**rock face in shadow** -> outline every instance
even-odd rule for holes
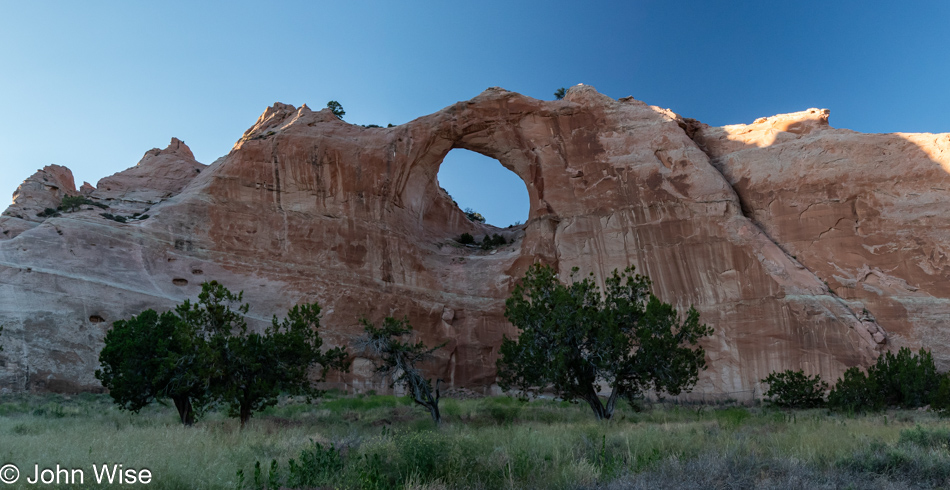
[[[152,307],[161,311],[197,294],[202,281],[215,279],[244,294],[258,329],[299,301],[318,301],[323,307],[324,336],[330,345],[346,344],[361,331],[357,320],[405,315],[429,345],[447,342],[429,371],[453,386],[488,389],[494,381],[494,364],[502,336],[517,333],[503,316],[504,302],[529,265],[538,261],[554,265],[566,279],[573,266],[601,280],[614,269],[632,265],[653,280],[654,293],[684,311],[692,303],[716,334],[705,342],[709,366],[693,396],[748,397],[770,371],[801,368],[833,380],[849,366],[868,365],[884,349],[936,339],[947,287],[937,223],[943,204],[931,214],[903,201],[915,191],[937,206],[948,177],[937,162],[949,155],[919,150],[927,137],[865,135],[828,128],[822,112],[785,116],[741,140],[739,127],[713,128],[629,98],[615,100],[578,85],[561,101],[541,101],[496,88],[437,112],[393,128],[362,128],[337,119],[328,111],[278,104],[268,108],[225,157],[204,168],[178,139],[166,149],[149,151],[138,166],[76,191],[71,176],[54,185],[65,194],[81,193],[127,219],[124,223],[102,217],[98,207],[43,219],[22,210],[41,209],[62,197],[48,185],[50,168],[31,177],[0,223],[0,321],[4,326],[0,389],[101,390],[93,376],[105,331],[112,322]],[[444,156],[456,147],[493,157],[524,180],[532,206],[525,226],[503,229],[470,222],[439,186],[436,176]],[[854,150],[848,167],[864,165],[856,178],[880,183],[896,172],[907,182],[891,196],[847,200],[848,171],[821,173],[845,139]],[[352,390],[381,389],[365,358],[355,358],[352,375],[336,380]],[[489,251],[462,246],[454,240],[462,234],[501,234],[514,243]],[[790,209],[810,206],[818,223],[795,228]],[[859,212],[862,234],[874,230],[878,241],[864,241],[845,221]],[[894,171],[914,148],[924,156],[905,171]],[[950,360],[950,344],[933,344],[937,357]],[[930,263],[907,274],[894,264]],[[791,144],[801,151],[800,162],[780,147]],[[841,255],[840,270],[821,262]],[[923,241],[913,252],[902,248],[915,239]],[[931,220],[910,226],[899,221],[927,218]],[[865,271],[856,256],[869,256]],[[857,286],[845,293],[848,278]]]

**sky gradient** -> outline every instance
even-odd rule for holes
[[[950,2],[759,2],[575,2],[387,2],[355,1],[339,2],[107,2],[4,2],[0,25],[0,207],[5,207],[18,184],[42,166],[55,163],[71,168],[78,182],[97,180],[134,165],[152,147],[164,148],[172,137],[183,139],[206,165],[225,154],[264,109],[277,101],[320,109],[331,99],[342,102],[348,122],[359,124],[399,124],[436,111],[494,86],[549,100],[555,89],[583,82],[616,99],[628,95],[713,125],[748,123],[759,117],[816,107],[831,109],[831,125],[863,132],[950,132]],[[473,206],[499,227],[524,219],[528,203],[511,205],[512,213],[487,211],[490,201],[506,202],[512,191],[497,182],[517,178],[497,164],[470,163],[455,149],[439,178],[443,185],[457,179],[475,190],[476,203],[445,185],[462,207]],[[458,168],[475,165],[493,169],[466,176]]]

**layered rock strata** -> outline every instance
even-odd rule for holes
[[[634,265],[653,280],[655,294],[682,309],[694,304],[716,333],[705,342],[709,366],[696,391],[726,398],[759,389],[758,381],[773,370],[801,368],[834,380],[846,367],[870,364],[883,349],[927,343],[943,363],[950,359],[950,347],[941,337],[941,319],[948,296],[942,239],[948,163],[947,135],[865,135],[827,127],[827,113],[816,111],[765,119],[748,126],[713,128],[629,98],[615,100],[578,85],[561,101],[540,101],[498,88],[394,128],[363,128],[337,119],[328,111],[278,104],[268,108],[225,157],[204,168],[181,141],[147,153],[138,166],[76,191],[67,169],[48,167],[26,180],[0,222],[0,321],[4,326],[0,387],[65,391],[101,389],[93,376],[104,334],[111,322],[148,308],[169,309],[185,298],[195,298],[203,280],[214,279],[245,293],[256,328],[301,301],[318,301],[324,308],[324,335],[330,345],[345,345],[359,332],[358,319],[406,315],[427,344],[447,343],[429,369],[454,387],[486,389],[494,383],[494,363],[502,336],[516,333],[503,316],[504,301],[530,263],[553,264],[566,278],[573,266],[602,280],[613,269]],[[436,175],[444,156],[456,147],[493,157],[525,181],[531,204],[528,222],[516,228],[499,229],[469,221],[439,186]],[[140,217],[122,222],[106,219],[97,207],[43,218],[35,215],[67,194],[81,193],[116,214]],[[514,243],[489,252],[459,245],[455,240],[461,233],[504,235]],[[380,389],[366,359],[355,358],[353,373],[340,381],[353,390]],[[892,178],[899,183],[872,190]]]

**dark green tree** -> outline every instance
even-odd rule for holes
[[[927,350],[921,348],[916,355],[907,347],[901,347],[896,355],[886,351],[878,359],[875,365],[869,369],[869,375],[874,377],[877,383],[878,389],[883,396],[884,406],[896,406],[904,408],[916,408],[929,404],[939,387],[941,381],[932,354]]]
[[[250,306],[242,303],[243,293],[235,294],[216,281],[204,283],[196,304],[187,299],[173,311],[161,314],[148,310],[128,320],[118,320],[107,334],[100,358],[101,369],[95,373],[120,407],[136,412],[153,401],[169,398],[173,400],[183,423],[190,426],[201,411],[213,403],[224,403],[232,416],[238,416],[243,428],[253,412],[274,404],[280,393],[319,395],[310,385],[309,370],[317,364],[322,368],[317,381],[324,381],[330,369],[346,370],[346,351],[339,348],[321,352],[322,341],[318,333],[320,308],[315,304],[306,304],[293,307],[281,323],[274,318],[271,326],[262,333],[249,331],[245,318]]]
[[[62,197],[61,203],[59,207],[65,212],[72,212],[80,209],[81,205],[90,205],[94,203],[87,198],[83,196],[67,196]]]
[[[806,376],[802,370],[796,371],[787,370],[782,372],[772,372],[761,382],[769,384],[769,389],[765,394],[773,405],[785,408],[811,408],[822,407],[825,403],[824,396],[828,386],[827,382],[822,381],[820,375]]]
[[[332,100],[327,103],[327,106],[331,111],[337,118],[342,120],[345,112],[341,104],[338,101]]]
[[[648,278],[634,274],[632,266],[619,273],[615,270],[605,282],[605,289],[602,293],[591,276],[586,279],[563,285],[551,267],[535,263],[506,302],[505,316],[521,332],[517,340],[503,339],[498,364],[498,383],[504,389],[514,389],[525,395],[549,389],[564,400],[582,400],[589,404],[598,420],[611,418],[618,399],[625,399],[634,405],[646,390],[675,395],[694,386],[700,370],[705,369],[705,353],[701,347],[693,348],[702,337],[712,333],[712,329],[700,324],[698,312],[691,307],[681,323],[674,308],[650,294]],[[601,384],[605,382],[610,391],[605,404],[600,398]]]
[[[566,88],[562,87],[556,90],[554,94],[556,100],[562,100],[566,94]]]
[[[938,396],[944,376],[938,373],[931,353],[922,347],[916,355],[909,348],[901,347],[896,355],[890,352],[883,353],[865,373],[856,368],[848,369],[829,395],[828,402],[833,409],[847,411],[874,411],[890,406],[902,408],[918,408],[932,403]]]
[[[115,321],[105,338],[105,345],[99,356],[101,368],[94,374],[109,391],[110,395],[120,407],[135,413],[152,402],[168,398],[172,399],[184,425],[192,425],[197,417],[210,402],[209,385],[211,374],[210,352],[207,344],[192,324],[173,312],[158,313],[150,309],[126,320]]]
[[[320,349],[323,343],[318,333],[320,308],[317,304],[304,304],[292,307],[283,321],[279,322],[275,315],[271,326],[262,333],[250,332],[243,321],[236,323],[229,334],[220,333],[213,337],[211,342],[222,362],[221,378],[216,380],[213,392],[228,407],[229,415],[239,417],[242,429],[251,417],[252,413],[274,405],[281,394],[305,395],[309,398],[322,395],[322,391],[315,389],[312,383],[325,381],[330,369],[348,371],[347,353],[344,348],[334,348],[322,353]],[[310,379],[310,369],[319,365],[319,375],[314,379]]]
[[[874,376],[869,376],[856,367],[851,367],[845,371],[842,377],[838,380],[828,396],[828,406],[836,411],[853,412],[876,411],[884,408],[884,398],[880,392]]]
[[[937,390],[932,399],[930,404],[932,410],[944,417],[950,414],[950,373],[945,373],[940,376],[940,383]]]
[[[354,342],[358,349],[374,357],[377,374],[391,377],[391,386],[401,385],[406,389],[415,403],[427,409],[437,425],[441,423],[441,415],[439,410],[440,388],[441,379],[437,380],[434,389],[430,380],[423,375],[418,365],[432,358],[432,353],[446,344],[430,348],[421,341],[413,343],[409,340],[400,340],[412,336],[412,328],[407,319],[399,320],[392,317],[386,317],[381,327],[377,328],[365,318],[360,321],[364,328],[364,334]]]

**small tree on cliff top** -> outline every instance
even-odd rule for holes
[[[338,101],[332,100],[327,103],[327,106],[331,111],[337,118],[342,120],[345,112],[341,104]]]
[[[582,400],[588,403],[598,420],[611,418],[617,400],[622,398],[634,403],[648,389],[675,395],[691,388],[705,364],[705,353],[701,347],[693,348],[701,337],[712,333],[712,329],[700,324],[698,312],[691,307],[681,323],[673,306],[662,302],[649,292],[649,279],[634,274],[632,267],[606,278],[603,294],[591,277],[565,285],[559,282],[556,272],[549,266],[534,264],[506,302],[505,316],[521,333],[517,340],[503,338],[498,366],[498,383],[504,389],[516,389],[525,397],[528,393],[549,389],[565,400]],[[603,382],[611,390],[605,404],[598,396]]]

